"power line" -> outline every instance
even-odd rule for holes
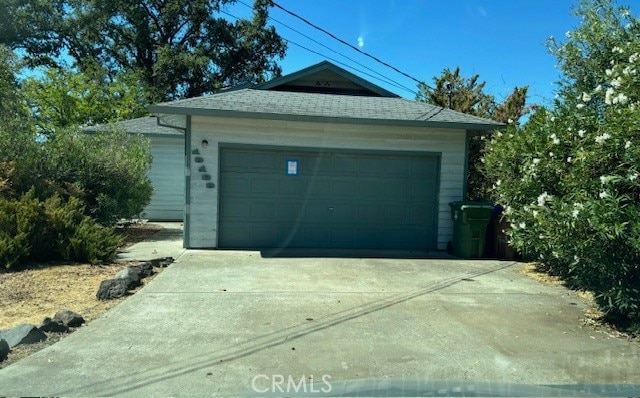
[[[383,79],[378,79],[394,86],[394,87],[402,89],[416,95],[416,91],[407,87],[396,81],[373,69],[344,54],[337,51],[302,32],[292,27],[285,23],[278,20],[272,16],[268,16],[268,18],[277,23],[310,40],[334,53],[339,55],[381,77]],[[238,0],[238,2],[248,8],[252,9],[254,8],[242,0]],[[294,43],[293,44],[305,49],[308,51],[313,51],[305,48],[298,44]]]
[[[424,82],[410,75],[391,65],[368,53],[340,38],[334,35],[334,34],[311,22],[305,18],[283,7],[274,1],[272,0],[271,3],[276,7],[280,9],[290,15],[302,21],[306,24],[324,33],[343,44],[360,53],[391,69],[412,80],[419,84],[423,84],[427,87],[433,89]]]
[[[405,90],[415,95],[417,94],[417,92],[391,80],[383,79],[361,70],[354,67],[336,59],[327,55],[311,49],[298,43],[286,38],[282,36],[280,37],[288,43],[292,44],[314,54],[318,55],[340,65],[377,80],[391,85],[397,88]],[[235,19],[239,20],[240,18],[228,12],[223,10],[219,10],[219,12]]]

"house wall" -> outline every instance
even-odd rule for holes
[[[174,136],[150,136],[150,152],[153,158],[150,170],[148,174],[154,188],[150,203],[144,210],[145,218],[154,221],[182,221],[184,215],[185,193],[185,167],[184,135]]]
[[[191,154],[188,180],[189,202],[188,209],[189,225],[185,227],[185,248],[217,248],[218,184],[219,144],[245,144],[321,148],[361,149],[398,151],[420,151],[441,153],[441,171],[439,192],[438,237],[438,249],[445,249],[447,242],[452,238],[453,227],[450,215],[449,203],[463,198],[465,151],[465,129],[433,129],[416,127],[327,123],[192,116],[190,132],[190,152],[196,148],[200,154]],[[209,143],[206,147],[201,146],[204,139]],[[203,179],[203,174],[210,176],[210,180]],[[214,188],[207,187],[207,183],[213,183]],[[199,157],[202,162],[195,162],[195,157]],[[199,171],[203,165],[207,172]]]

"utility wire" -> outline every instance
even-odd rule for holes
[[[343,44],[360,53],[391,69],[412,80],[419,84],[422,84],[426,86],[431,89],[433,89],[424,82],[410,75],[370,54],[364,51],[342,39],[330,32],[317,25],[316,25],[305,18],[283,7],[277,3],[275,1],[271,0],[271,3],[276,7],[288,14],[302,21],[306,24],[324,33]]]
[[[337,51],[304,33],[277,19],[269,15],[268,18],[277,23],[310,40],[334,53],[339,55],[379,76],[385,80],[381,80],[397,88],[402,89],[415,95],[417,95],[416,91],[405,86],[400,83],[369,67],[348,56]],[[254,8],[242,0],[238,0],[238,2],[248,8],[252,9]],[[291,43],[297,46],[313,52],[312,50],[307,49],[296,43]]]
[[[288,43],[294,45],[314,54],[318,55],[331,61],[335,63],[382,82],[392,85],[397,88],[399,88],[410,92],[416,96],[417,92],[391,80],[381,78],[369,73],[356,68],[343,62],[302,45],[298,43],[286,38],[282,36],[280,37]],[[239,21],[240,18],[228,12],[223,10],[218,11],[223,14],[233,18]]]

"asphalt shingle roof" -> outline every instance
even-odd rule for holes
[[[181,135],[183,132],[177,129],[156,124],[158,119],[154,116],[146,116],[148,117],[143,117],[106,124],[92,126],[85,128],[85,131],[93,132],[108,131],[123,131],[130,133],[153,135]]]
[[[150,107],[153,113],[206,114],[208,110],[217,115],[228,113],[245,113],[249,117],[259,114],[263,117],[270,115],[283,117],[292,116],[300,118],[335,118],[374,121],[399,122],[412,122],[416,124],[454,124],[466,126],[470,128],[489,129],[500,127],[500,123],[428,104],[401,98],[354,96],[316,93],[274,91],[245,88],[199,97],[158,104]]]

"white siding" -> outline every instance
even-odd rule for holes
[[[246,144],[300,147],[412,151],[422,151],[441,154],[441,166],[438,225],[438,249],[445,249],[452,235],[452,225],[449,206],[450,202],[462,199],[464,170],[465,130],[432,129],[413,127],[297,122],[269,120],[204,117],[193,116],[191,127],[191,148],[199,151],[200,155],[191,155],[189,242],[185,242],[185,247],[196,248],[215,248],[217,244],[218,190],[218,157],[220,144]],[[207,174],[211,176],[211,180],[205,181],[198,170],[204,164]],[[193,161],[196,156],[200,156],[204,161],[198,164]],[[206,182],[215,183],[215,188],[206,188]],[[202,147],[202,140],[208,140],[208,146]]]
[[[150,203],[144,211],[146,219],[158,221],[183,221],[185,198],[185,165],[184,136],[170,137],[150,137],[150,151],[153,158],[149,174],[154,190]]]

